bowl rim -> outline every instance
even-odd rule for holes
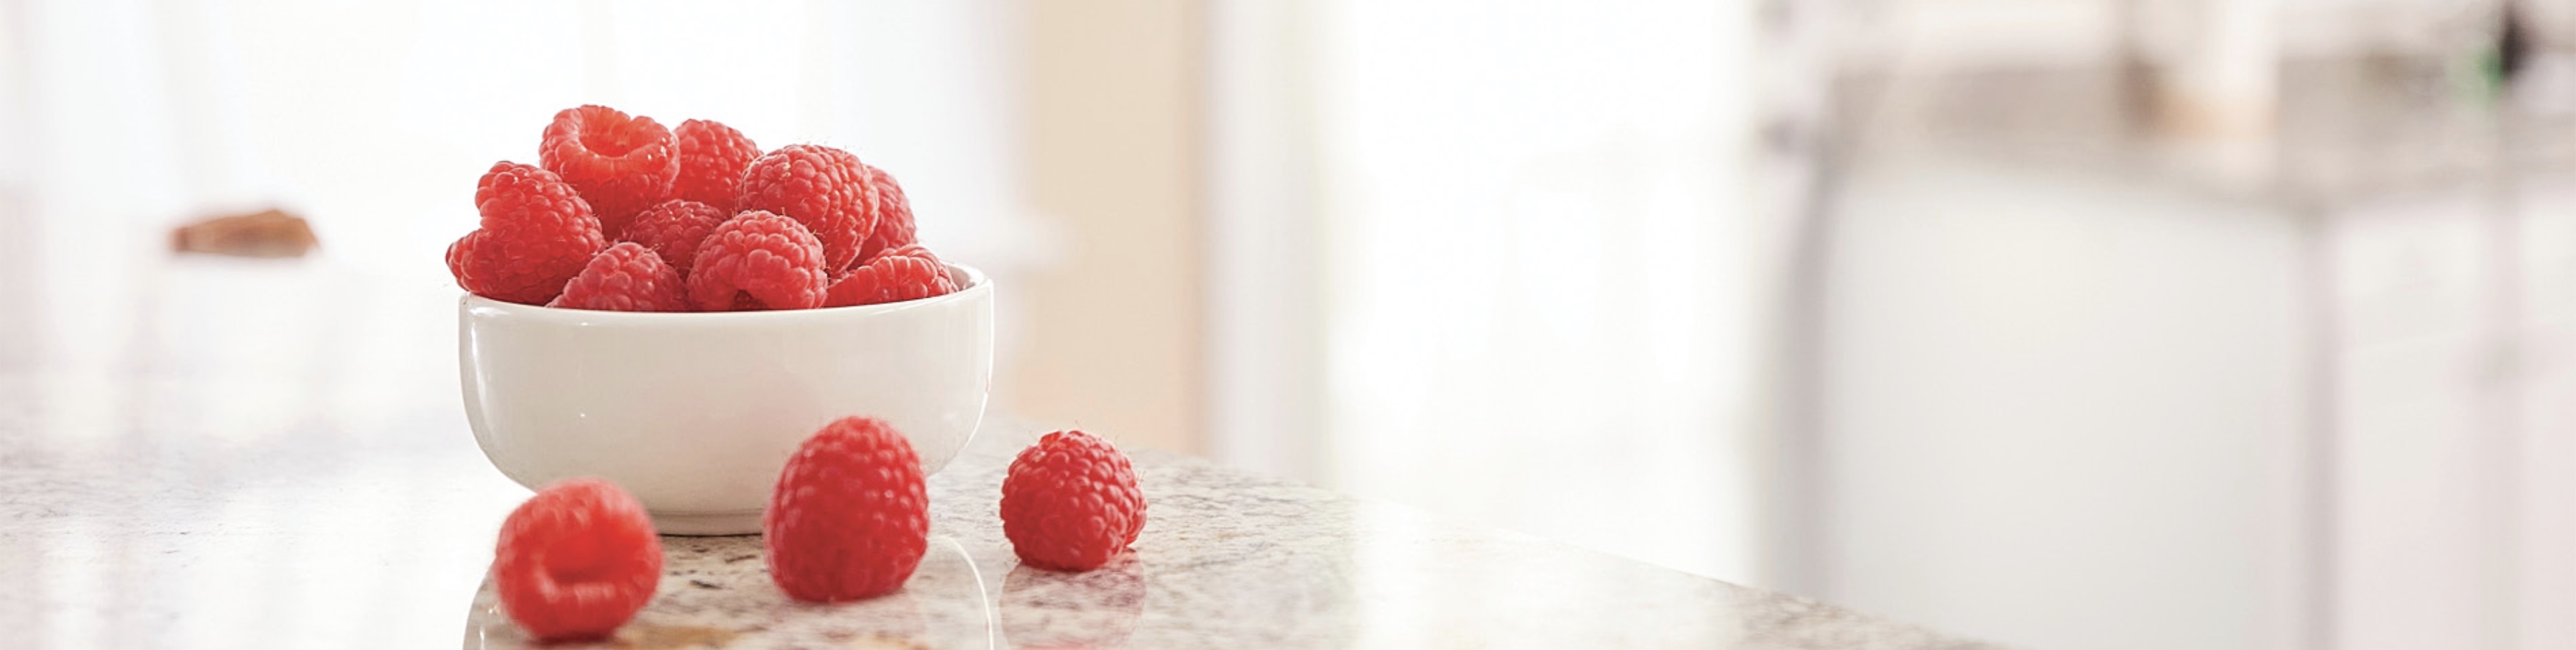
[[[776,323],[806,319],[862,317],[962,301],[976,300],[993,292],[992,279],[975,267],[942,261],[953,277],[963,276],[967,285],[947,294],[905,301],[852,306],[783,310],[708,312],[635,312],[560,308],[500,301],[461,291],[460,308],[468,312],[493,312],[499,316],[561,322],[579,325],[632,324],[657,323],[663,324]]]

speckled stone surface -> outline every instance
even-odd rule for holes
[[[997,491],[1010,454],[1036,432],[988,429],[964,457],[930,481],[934,522],[930,551],[915,576],[895,595],[858,603],[815,605],[790,602],[769,582],[758,537],[666,537],[666,573],[656,599],[608,645],[616,647],[1189,648],[1659,647],[1876,650],[1983,647],[1977,644],[1799,599],[1733,585],[1522,535],[1445,524],[1424,513],[1220,468],[1195,459],[1151,451],[1133,453],[1149,503],[1148,525],[1131,551],[1105,569],[1075,575],[1020,567],[999,527]],[[503,615],[487,582],[468,613],[467,647],[529,648],[527,640]]]

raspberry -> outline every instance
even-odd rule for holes
[[[863,239],[875,228],[876,194],[870,187],[866,167],[854,156],[840,149],[811,145],[789,145],[756,158],[744,171],[734,208],[741,211],[762,210],[791,217],[803,224],[823,243],[825,269],[836,274],[854,262]]]
[[[874,304],[920,299],[954,292],[956,288],[942,264],[925,249],[916,244],[888,251],[865,264],[856,268],[830,286],[824,306],[835,307]]]
[[[848,416],[831,423],[806,440],[784,466],[763,520],[772,580],[790,597],[808,602],[837,602],[864,599],[896,591],[911,576],[926,551],[928,520],[926,493],[920,462],[908,440],[882,420]]]
[[[731,213],[704,203],[675,199],[655,206],[639,213],[627,227],[622,239],[651,248],[667,263],[685,275],[693,266],[699,245],[719,225],[727,220]]]
[[[1104,441],[1080,431],[1060,431],[1044,435],[1038,443],[1022,451],[1011,464],[1002,487],[1000,510],[1006,536],[1024,564],[1052,570],[1085,571],[1102,566],[1135,540],[1144,524],[1146,505],[1128,459]]]
[[[917,243],[914,220],[906,194],[890,175],[878,167],[866,166],[874,193],[877,218],[874,228],[863,241],[856,258],[862,262],[872,259],[885,250]]]
[[[668,198],[679,167],[670,132],[651,118],[631,116],[606,106],[588,105],[560,111],[544,132],[539,156],[544,167],[560,175],[590,203],[606,235],[619,236],[635,214]]]
[[[752,140],[738,131],[718,122],[692,119],[685,121],[673,130],[678,160],[678,170],[671,194],[675,198],[708,204],[730,212],[737,197],[738,186],[746,166],[762,152]]]
[[[696,306],[705,311],[739,311],[773,309],[806,309],[822,306],[829,280],[822,267],[822,246],[807,229],[793,219],[761,211],[745,212],[718,226],[699,246],[688,280],[689,297]]]
[[[475,198],[481,220],[480,227],[451,244],[445,259],[460,288],[490,299],[533,305],[545,304],[560,294],[567,280],[580,273],[594,254],[607,245],[587,204],[577,196],[575,190],[551,172],[521,163],[499,162],[479,180]]]
[[[643,506],[633,497],[612,483],[597,478],[577,478],[551,484],[514,510],[505,520],[499,536],[492,576],[506,613],[531,635],[543,640],[597,639],[607,637],[651,600],[661,577],[663,554],[660,540]]]
[[[902,256],[907,257],[916,257],[936,262],[940,260],[924,246],[916,243],[879,251],[877,255],[868,258],[864,261],[871,263],[886,257]]]
[[[562,294],[546,306],[552,307],[595,310],[668,312],[689,310],[680,274],[650,249],[634,242],[619,242],[595,255],[582,272],[567,283]]]

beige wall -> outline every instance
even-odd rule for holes
[[[1201,450],[1202,404],[1200,238],[1200,6],[1188,0],[1113,0],[1097,2],[1027,2],[1023,53],[1031,201],[1065,233],[1063,254],[1024,283],[1025,351],[1000,379],[1003,411],[1053,426],[1078,426],[1118,442],[1189,452]]]

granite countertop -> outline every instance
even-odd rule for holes
[[[325,263],[254,263],[183,258],[138,265],[125,292],[75,291],[88,302],[1,312],[0,371],[0,633],[0,646],[47,648],[359,648],[527,646],[517,628],[496,612],[485,581],[500,520],[529,494],[483,460],[463,421],[455,373],[452,288],[384,282]],[[1020,567],[998,528],[998,486],[1006,459],[1040,431],[995,417],[961,458],[930,480],[934,524],[929,555],[904,590],[872,601],[828,606],[790,603],[767,581],[757,537],[666,538],[667,572],[655,601],[617,637],[617,647],[1241,648],[1628,647],[1908,649],[1980,647],[1920,628],[1499,530],[1457,525],[1407,507],[1361,500],[1151,450],[1131,450],[1149,503],[1149,522],[1131,554],[1104,570],[1068,575]],[[90,288],[76,274],[38,277]]]
[[[1877,620],[1820,604],[1621,559],[1529,536],[1444,523],[1426,513],[1222,468],[1198,459],[1150,450],[1132,452],[1149,505],[1148,525],[1132,549],[1103,570],[1066,574],[1021,566],[1001,532],[997,513],[1000,481],[1011,454],[1039,431],[1003,423],[989,427],[953,466],[929,480],[934,521],[929,555],[904,589],[888,597],[833,606],[789,601],[769,582],[759,537],[666,537],[666,573],[655,600],[609,644],[618,647],[764,647],[1017,648],[1622,647],[1907,649],[1979,647],[1907,625]],[[487,580],[466,622],[468,647],[517,648],[531,645],[503,613]]]
[[[1449,524],[1426,513],[1218,467],[1198,459],[1150,450],[1132,452],[1149,502],[1149,524],[1131,551],[1101,570],[1076,574],[1020,567],[999,529],[998,488],[1008,455],[1039,432],[1021,425],[991,422],[964,456],[929,481],[934,518],[929,554],[904,589],[888,597],[835,605],[792,603],[769,583],[758,537],[666,537],[666,572],[655,600],[610,643],[576,647],[1196,648],[1645,647],[1820,649],[1976,648],[1984,646],[1794,597],[1752,589],[1509,532]],[[0,435],[0,572],[0,623],[37,647],[206,647],[335,647],[442,646],[458,636],[469,649],[535,647],[501,612],[484,574],[498,521],[525,493],[482,466],[452,500],[420,488],[453,454],[414,449],[427,467],[402,470],[398,448],[329,472],[304,471],[334,461],[280,448],[245,455],[181,448],[170,454],[91,454],[76,448],[99,441],[32,434],[22,429]],[[224,461],[272,459],[280,471],[266,474],[253,462]],[[27,390],[24,382],[0,382],[0,390]],[[470,450],[462,428],[450,433]]]

